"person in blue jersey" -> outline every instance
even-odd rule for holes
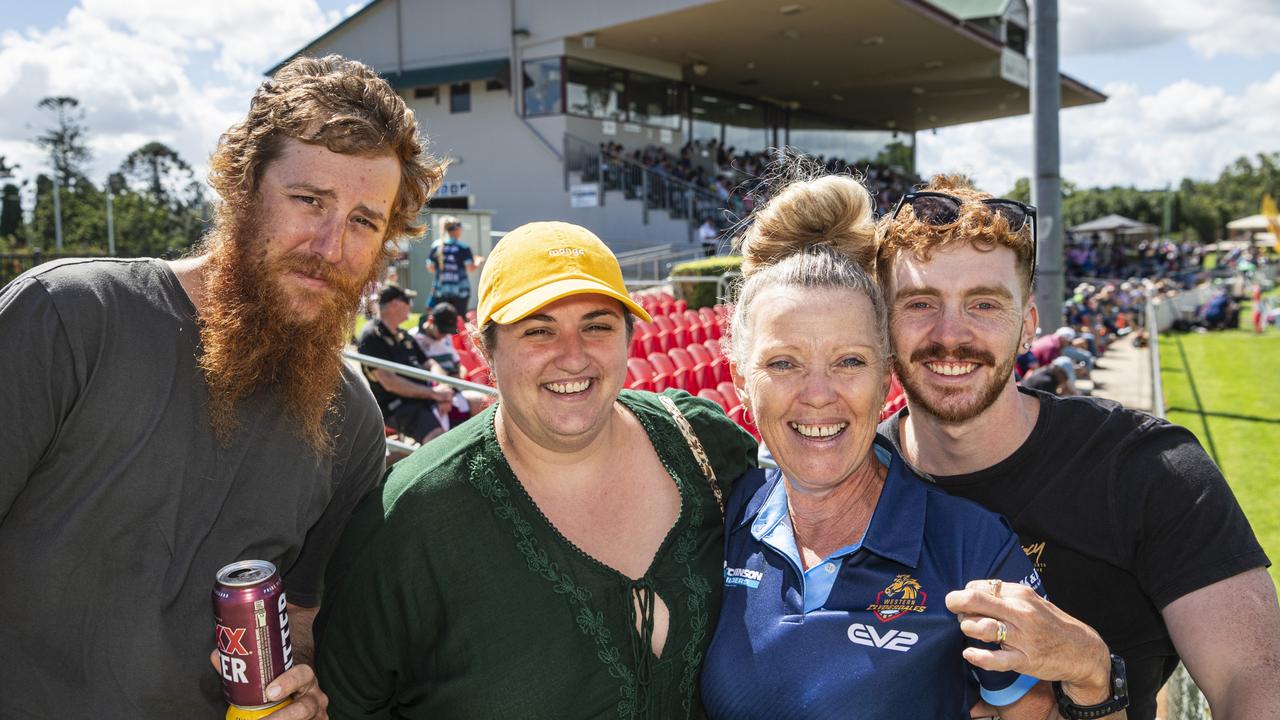
[[[461,241],[464,224],[454,216],[442,219],[442,237],[433,243],[426,269],[434,275],[432,294],[428,301],[431,308],[444,302],[452,305],[457,312],[465,314],[470,307],[471,289],[469,274],[477,271],[484,261],[484,256],[475,256],[470,247]]]
[[[779,468],[750,471],[736,482],[726,506],[723,606],[702,673],[703,700],[711,718],[965,718],[984,701],[1009,720],[1059,717],[1052,689],[1033,677],[981,667],[993,652],[1013,647],[1009,624],[958,617],[947,608],[947,593],[980,587],[990,594],[1043,603],[1038,577],[1006,521],[974,503],[949,496],[914,476],[888,442],[876,435],[877,418],[890,382],[886,308],[874,277],[875,237],[870,196],[857,180],[837,174],[794,180],[760,209],[741,239],[744,279],[733,311],[730,348],[735,385]],[[1101,660],[1063,679],[1066,690],[1081,697],[1107,693],[1109,670]],[[790,175],[803,175],[805,166],[794,160]]]

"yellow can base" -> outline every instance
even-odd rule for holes
[[[230,705],[225,716],[225,720],[259,720],[288,705],[292,702],[289,698],[273,705],[248,708]]]

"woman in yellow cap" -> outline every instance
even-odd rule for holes
[[[330,714],[340,718],[681,718],[702,716],[697,676],[718,610],[722,559],[722,494],[754,461],[755,443],[714,405],[673,390],[662,396],[622,390],[633,318],[650,318],[627,294],[616,258],[597,237],[579,226],[545,221],[509,232],[490,255],[480,281],[477,342],[491,367],[500,399],[493,407],[397,464],[381,491],[368,498],[353,518],[330,569],[325,604],[317,624],[319,681],[330,697]]]

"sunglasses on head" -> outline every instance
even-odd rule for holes
[[[932,191],[914,191],[904,194],[895,207],[891,220],[896,218],[904,205],[910,206],[916,219],[933,226],[947,225],[957,220],[965,200],[949,194]],[[1030,258],[1031,273],[1030,278],[1034,283],[1038,245],[1036,208],[1015,200],[1000,198],[988,198],[977,201],[985,205],[994,213],[1004,218],[1013,232],[1018,233],[1030,222],[1031,230],[1032,252]]]

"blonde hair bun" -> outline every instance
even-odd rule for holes
[[[849,258],[870,273],[874,273],[876,250],[876,228],[873,219],[873,202],[866,188],[853,176],[841,174],[831,174],[791,182],[754,213],[751,224],[739,241],[743,256],[742,273],[747,276],[784,258],[817,246],[825,245]]]

